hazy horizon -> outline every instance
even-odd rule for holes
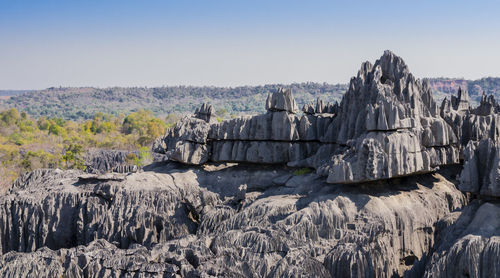
[[[500,57],[497,53],[500,48],[500,18],[500,4],[493,1],[448,1],[422,1],[414,3],[399,1],[386,1],[382,4],[371,1],[359,1],[355,4],[345,1],[274,1],[270,3],[263,1],[215,1],[211,2],[195,1],[176,3],[172,1],[60,1],[4,1],[0,3],[0,35],[3,39],[0,49],[0,90],[25,90],[55,87],[126,87],[203,86],[233,87],[283,83],[320,82],[345,84],[356,74],[362,62],[377,60],[387,48],[402,57],[417,78],[440,77],[474,79],[500,75]]]

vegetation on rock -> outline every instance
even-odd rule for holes
[[[16,108],[0,111],[0,188],[4,188],[23,172],[41,168],[85,169],[85,154],[91,149],[138,150],[138,155],[129,158],[131,163],[140,166],[150,159],[149,146],[153,140],[163,134],[166,128],[173,125],[175,117],[171,115],[165,121],[159,118],[154,117],[152,111],[142,110],[131,113],[127,116],[121,115],[116,116],[99,112],[94,115],[92,119],[81,121],[64,120],[63,118],[49,118],[45,117],[33,118],[24,112],[19,112]]]

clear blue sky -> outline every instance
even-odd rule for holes
[[[223,85],[228,86],[311,81],[345,83],[355,74],[363,61],[374,61],[388,48],[403,57],[417,77],[435,77],[439,76],[477,78],[488,76],[500,76],[500,5],[498,1],[274,1],[189,1],[126,1],[88,0],[44,1],[0,0],[0,89],[38,89],[54,86],[99,86]]]

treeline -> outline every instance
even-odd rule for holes
[[[177,119],[176,115],[171,115],[163,119],[155,117],[151,111],[141,110],[125,115],[121,114],[117,116],[98,112],[91,119],[79,121],[66,120],[62,118],[49,118],[45,117],[33,118],[25,112],[19,112],[16,108],[0,111],[0,189],[9,184],[22,173],[39,168],[85,169],[84,161],[86,152],[90,149],[98,148],[103,149],[138,150],[140,154],[147,154],[154,139],[165,133],[166,128],[173,125]],[[139,164],[143,163],[142,158],[132,155],[129,163]]]
[[[96,113],[101,112],[117,116],[134,112],[144,109],[152,111],[155,116],[164,117],[170,113],[182,114],[191,113],[204,102],[210,102],[216,110],[226,110],[228,115],[235,115],[265,112],[265,101],[268,93],[276,91],[280,87],[291,88],[300,109],[305,103],[313,101],[318,97],[327,102],[340,101],[348,86],[347,84],[309,83],[273,84],[260,86],[216,87],[175,86],[151,88],[143,87],[133,87],[127,88],[117,87],[101,89],[97,88],[51,88],[39,91],[30,91],[20,95],[14,94],[7,99],[0,98],[0,109],[15,108],[33,117],[61,118],[76,121],[92,119]],[[445,97],[456,93],[459,86],[467,88],[473,102],[479,102],[481,95],[483,91],[500,99],[500,78],[489,77],[477,80],[468,80],[457,78],[433,78],[429,79],[434,92],[435,99],[440,101]]]
[[[127,114],[144,109],[150,110],[157,116],[164,117],[170,113],[182,114],[191,113],[204,102],[210,102],[216,110],[225,110],[230,115],[235,115],[253,113],[261,113],[265,111],[265,102],[268,93],[274,92],[281,86],[292,89],[295,99],[300,107],[306,103],[314,100],[319,97],[326,101],[340,100],[341,96],[347,90],[347,85],[341,84],[335,85],[324,83],[297,83],[288,85],[278,84],[259,86],[244,86],[231,88],[225,87],[208,87],[178,86],[151,88],[140,87],[124,88],[119,87],[102,89],[98,88],[51,88],[40,91],[35,91],[13,96],[6,100],[0,100],[0,108],[16,108],[20,111],[24,111],[32,117],[62,118],[68,120],[92,119],[96,113],[101,112],[114,115]]]

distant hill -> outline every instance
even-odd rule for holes
[[[35,117],[43,116],[52,117],[61,117],[67,119],[82,119],[91,118],[97,112],[103,112],[113,114],[128,113],[136,111],[142,108],[153,111],[157,116],[163,116],[172,113],[183,113],[192,112],[204,102],[211,102],[216,110],[226,109],[227,115],[245,113],[258,113],[266,111],[263,104],[269,92],[275,92],[280,86],[291,88],[294,93],[295,98],[300,107],[306,103],[319,97],[325,100],[331,101],[340,100],[342,95],[347,90],[347,85],[343,84],[334,85],[325,83],[298,83],[286,85],[278,84],[259,86],[246,86],[230,88],[224,87],[200,87],[184,86],[149,88],[139,87],[123,88],[119,87],[102,89],[96,88],[53,88],[16,95],[7,100],[0,101],[0,108],[14,107]]]
[[[29,92],[34,91],[32,90],[0,90],[0,100],[6,100],[13,96],[18,95]]]
[[[170,113],[180,114],[193,112],[195,108],[200,106],[202,102],[209,102],[214,105],[215,110],[227,111],[226,115],[246,113],[263,113],[266,108],[262,105],[269,92],[275,91],[280,86],[292,89],[295,98],[300,108],[306,103],[314,100],[319,97],[325,101],[340,101],[348,86],[347,84],[309,83],[275,84],[259,86],[224,87],[209,87],[177,86],[150,88],[140,87],[89,88],[53,88],[37,91],[0,91],[0,96],[8,95],[7,99],[0,99],[0,109],[14,107],[35,117],[60,117],[74,120],[91,118],[97,112],[103,112],[117,115],[121,113],[127,114],[143,108],[153,111],[157,116],[164,116]],[[445,97],[456,93],[459,86],[467,88],[473,103],[478,103],[483,91],[500,99],[500,78],[489,77],[477,80],[470,80],[451,78],[428,78],[435,93],[434,97],[439,103]]]
[[[498,101],[500,98],[500,78],[496,77],[489,77],[476,80],[471,80],[448,78],[430,78],[429,80],[434,91],[434,98],[440,101],[446,96],[456,93],[459,87],[466,88],[473,103],[479,103],[482,93],[490,94],[494,95]]]

